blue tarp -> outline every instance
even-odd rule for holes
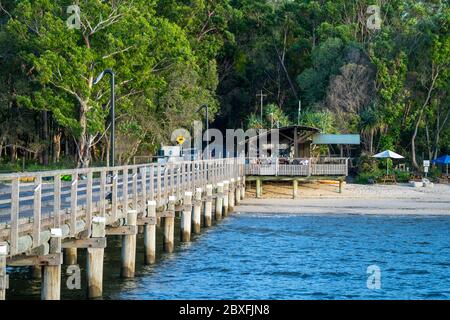
[[[437,164],[446,165],[450,164],[450,155],[446,155],[442,156],[432,161],[433,164]]]

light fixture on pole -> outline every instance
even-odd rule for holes
[[[204,104],[201,106],[200,106],[196,112],[198,113],[199,112],[203,109],[207,110],[206,111],[206,132],[207,138],[206,136],[207,145],[209,142],[209,109],[208,105]],[[209,159],[209,156],[208,157]]]
[[[105,74],[109,74],[111,76],[110,78],[111,100],[111,166],[115,167],[115,73],[110,69],[106,69],[100,73],[98,77],[94,80],[93,84],[95,85],[99,83],[101,81]]]

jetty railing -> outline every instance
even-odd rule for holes
[[[325,176],[348,176],[348,158],[250,158],[246,160],[245,170],[245,174],[255,176]]]
[[[235,203],[239,203],[245,193],[244,159],[231,158],[227,159],[191,161],[161,164],[155,163],[110,167],[8,174],[0,174],[0,299],[4,298],[8,282],[5,265],[18,266],[30,265],[42,269],[43,281],[42,299],[59,299],[60,271],[62,261],[61,248],[76,255],[76,248],[87,248],[89,253],[88,282],[90,298],[101,296],[101,280],[103,251],[106,246],[106,235],[123,235],[122,277],[134,276],[134,262],[133,253],[135,244],[138,225],[145,228],[146,262],[154,263],[155,239],[155,225],[163,219],[164,225],[164,249],[170,253],[173,249],[173,239],[175,211],[182,213],[182,239],[189,240],[192,219],[194,233],[200,229],[200,214],[203,207],[205,225],[211,225],[212,201],[216,201],[215,212],[217,220],[232,211]]]

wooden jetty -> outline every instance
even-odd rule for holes
[[[76,265],[78,249],[86,249],[87,256],[86,271],[88,298],[101,298],[102,292],[104,253],[108,236],[122,236],[120,277],[128,278],[135,276],[137,230],[143,233],[145,264],[155,264],[157,245],[161,245],[166,253],[174,251],[175,217],[181,218],[180,236],[181,242],[190,242],[192,233],[199,233],[202,227],[210,227],[213,220],[220,221],[229,215],[245,196],[246,182],[256,181],[258,198],[262,193],[262,181],[293,180],[293,197],[297,198],[298,180],[325,176],[338,177],[341,182],[348,173],[347,159],[343,158],[317,162],[312,159],[295,159],[285,163],[239,158],[229,158],[160,164],[155,163],[123,166],[0,175],[0,300],[4,300],[9,284],[6,266],[33,266],[34,276],[42,278],[41,298],[47,300],[60,300],[61,284],[61,265]],[[156,225],[163,229],[163,244],[156,243]]]
[[[191,232],[199,233],[202,227],[200,222],[202,214],[205,228],[211,226],[213,217],[218,220],[232,212],[232,207],[244,197],[245,165],[243,159],[232,158],[216,160],[207,160],[161,164],[150,164],[28,173],[0,175],[1,194],[0,201],[0,300],[5,299],[9,283],[6,266],[33,266],[38,276],[42,276],[41,298],[45,300],[60,300],[61,284],[61,267],[63,263],[63,249],[65,264],[77,264],[77,249],[87,249],[87,263],[86,267],[88,288],[87,298],[98,298],[102,296],[103,267],[104,250],[107,245],[107,236],[122,235],[121,262],[121,277],[134,277],[135,270],[137,233],[140,227],[144,234],[145,264],[155,264],[156,246],[156,223],[160,221],[164,232],[163,249],[169,253],[174,250],[175,216],[181,216],[181,240],[187,242],[191,240]]]

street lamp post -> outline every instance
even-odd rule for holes
[[[205,105],[200,106],[198,110],[196,111],[197,113],[204,109],[206,110],[206,126],[207,142],[208,145],[209,141],[209,109],[208,105],[204,104]],[[208,157],[209,159],[209,154]]]
[[[109,74],[111,76],[110,78],[111,100],[111,166],[114,167],[115,165],[115,73],[110,69],[106,69],[100,73],[98,77],[94,80],[93,84],[95,85],[101,81],[105,74]]]

